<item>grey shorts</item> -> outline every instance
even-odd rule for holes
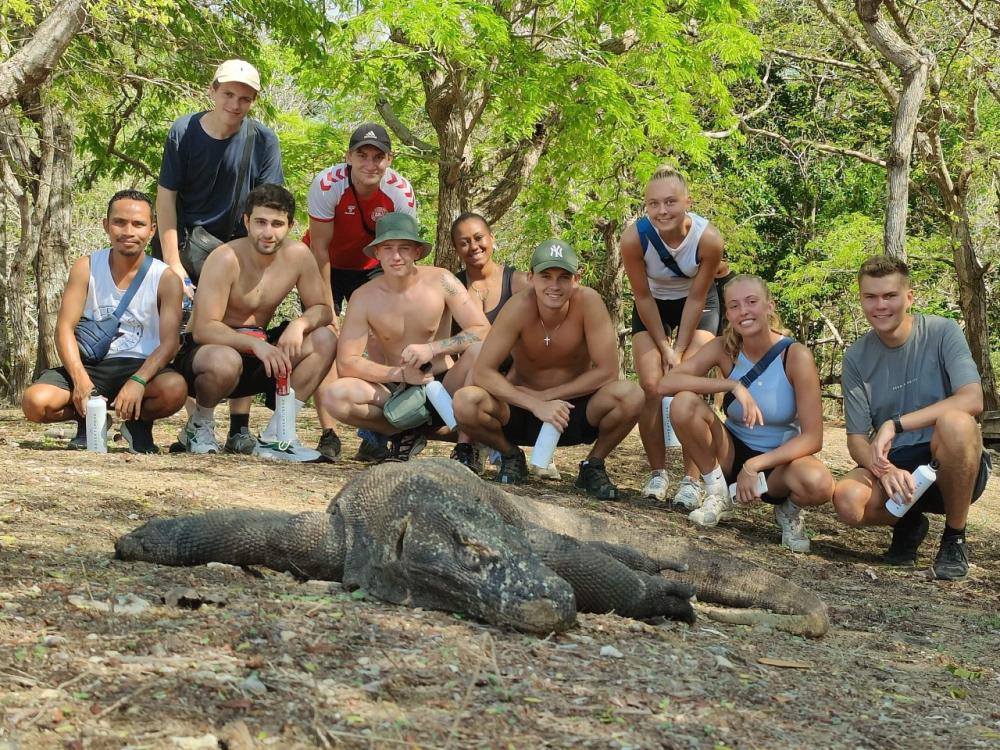
[[[97,393],[111,401],[125,383],[146,362],[145,358],[127,357],[113,357],[92,365],[84,365]],[[68,372],[64,366],[43,371],[34,384],[47,384],[71,392],[74,386]],[[172,367],[166,367],[157,372],[155,377],[168,372],[176,372]]]

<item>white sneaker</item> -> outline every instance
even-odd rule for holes
[[[681,481],[677,491],[673,499],[673,503],[680,506],[689,511],[694,510],[702,506],[704,498],[704,491],[703,484],[700,480],[685,476]]]
[[[665,470],[661,469],[652,471],[649,479],[642,491],[642,497],[651,498],[661,502],[665,501],[669,482],[668,474]]]
[[[193,416],[189,419],[184,431],[185,440],[180,441],[186,444],[188,452],[195,454],[216,454],[221,453],[221,449],[216,439],[214,432],[215,425],[214,420],[203,423],[196,422]]]
[[[291,442],[269,441],[258,437],[256,446],[252,455],[269,459],[308,463],[322,462],[327,460],[323,454],[316,450],[303,446],[297,439]]]
[[[810,541],[807,535],[804,524],[805,511],[793,504],[789,499],[774,508],[774,515],[782,531],[781,540],[781,545],[794,552],[805,553],[810,552]]]
[[[528,466],[530,474],[540,478],[555,480],[561,480],[561,474],[553,462],[549,463],[547,467],[541,468],[534,465],[529,462]]]
[[[704,527],[716,527],[720,521],[732,518],[735,514],[735,507],[726,487],[719,489],[714,489],[708,493],[702,505],[691,512],[688,517],[694,524]]]

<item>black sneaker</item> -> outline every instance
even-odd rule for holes
[[[323,430],[316,450],[329,460],[332,461],[339,459],[342,449],[341,441],[339,437],[331,427]]]
[[[253,455],[257,446],[257,439],[249,433],[249,428],[245,427],[241,427],[238,433],[228,435],[223,449],[225,453],[231,454],[248,455]]]
[[[957,580],[963,578],[967,575],[969,566],[968,562],[966,542],[964,537],[949,537],[942,539],[933,567],[935,578],[943,580]]]
[[[456,461],[468,468],[476,475],[481,475],[483,471],[483,464],[481,455],[477,445],[470,443],[458,442],[450,455],[451,459]]]
[[[519,484],[528,481],[528,472],[525,454],[523,450],[517,447],[515,453],[508,456],[501,454],[498,472],[496,477],[496,481],[503,484]]]
[[[390,452],[386,446],[382,446],[370,441],[363,440],[360,445],[353,460],[364,463],[380,463],[389,458]]]
[[[597,458],[590,458],[580,463],[580,471],[575,486],[600,499],[612,500],[618,498],[618,489],[612,482],[606,471],[604,460]]]
[[[917,552],[920,545],[928,533],[929,523],[925,515],[919,513],[919,520],[915,523],[905,523],[906,517],[893,527],[892,542],[883,557],[883,562],[888,565],[893,566],[909,567],[916,566]]]
[[[71,438],[66,447],[73,450],[86,450],[87,446],[86,424],[85,420],[76,420],[77,424],[77,431],[75,437]]]
[[[135,454],[159,454],[160,450],[153,441],[151,421],[137,420],[127,420],[122,423],[121,433],[128,446],[129,452]]]
[[[426,439],[421,433],[418,427],[398,433],[390,438],[388,456],[384,461],[393,462],[406,462],[426,446]]]

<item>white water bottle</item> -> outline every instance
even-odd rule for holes
[[[296,438],[296,423],[295,392],[288,382],[288,377],[277,376],[276,381],[275,412],[277,418],[276,431],[277,442],[288,443],[294,442]]]
[[[887,500],[885,508],[894,516],[901,517],[910,510],[923,493],[936,481],[936,471],[933,464],[920,465],[911,475],[916,485],[911,502],[907,503],[901,493],[897,493]]]
[[[561,436],[561,432],[552,423],[544,422],[541,428],[537,439],[532,451],[530,463],[534,466],[542,469],[547,468],[552,461],[555,449]]]
[[[440,416],[450,430],[455,430],[457,426],[457,422],[454,415],[452,398],[445,388],[442,383],[436,380],[433,380],[425,385],[425,391],[427,396],[435,410]]]
[[[86,434],[88,451],[99,453],[107,453],[107,400],[95,392],[88,399],[86,407]]]
[[[670,419],[670,407],[673,397],[671,396],[665,396],[662,400],[662,415],[663,425],[664,443],[666,447],[681,447],[680,441],[673,429]]]
[[[762,472],[757,472],[757,488],[758,492],[761,497],[766,493],[768,488],[765,474]],[[728,489],[731,498],[735,499],[737,487],[737,483],[730,484]]]

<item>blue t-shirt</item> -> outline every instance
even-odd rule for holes
[[[158,183],[161,187],[177,192],[177,222],[180,246],[188,229],[199,225],[223,241],[246,235],[242,206],[248,191],[263,183],[284,184],[278,138],[272,129],[247,117],[243,127],[231,137],[219,140],[207,134],[199,122],[206,112],[200,112],[181,117],[172,124],[166,140]],[[239,192],[240,207],[233,227],[225,227],[237,190],[237,177],[250,124],[256,126],[256,134],[247,177]]]
[[[786,374],[784,356],[777,356],[769,365],[747,388],[755,400],[763,418],[763,424],[750,428],[743,424],[743,409],[738,401],[733,400],[726,413],[726,429],[755,451],[766,453],[779,447],[801,433],[797,409],[797,403],[795,391]],[[756,365],[741,351],[728,378],[738,381]]]

